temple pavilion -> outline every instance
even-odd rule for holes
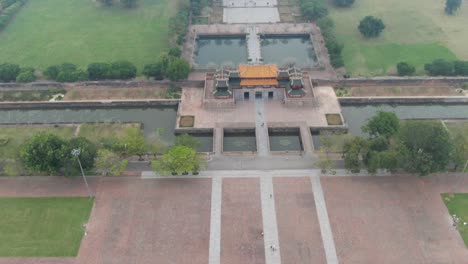
[[[217,70],[214,75],[214,96],[218,98],[224,98],[232,96],[233,92],[233,89],[243,89],[247,90],[252,89],[256,90],[261,89],[284,88],[286,96],[291,97],[301,97],[305,95],[303,79],[303,74],[301,70],[295,67],[291,67],[283,69],[279,69],[277,65],[241,65],[235,70],[225,68]]]

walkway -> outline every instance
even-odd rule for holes
[[[247,36],[247,43],[248,55],[249,63],[254,64],[258,64],[262,62],[261,59],[261,44],[258,29],[255,25],[249,25],[246,30]]]
[[[256,132],[257,148],[257,152],[260,157],[263,156],[267,156],[270,154],[269,150],[269,146],[268,127],[266,121],[266,113],[264,107],[264,103],[263,99],[258,98],[260,99],[255,99],[255,112],[256,120],[255,118]]]

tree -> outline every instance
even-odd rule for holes
[[[399,132],[400,126],[400,121],[396,114],[392,112],[379,111],[376,115],[369,119],[366,124],[362,128],[363,131],[367,133],[372,137],[376,137],[383,136],[388,138],[394,135]]]
[[[34,82],[36,79],[36,77],[34,73],[34,70],[30,71],[31,70],[22,70],[20,74],[17,76],[16,81],[21,83],[25,83]]]
[[[0,67],[0,81],[5,82],[9,82],[16,81],[17,76],[20,74],[20,67],[16,64],[11,64],[7,63],[5,64],[1,64]]]
[[[454,70],[454,64],[453,62],[442,59],[438,59],[436,60],[435,60],[431,63],[425,64],[425,66],[424,67],[428,74],[432,76],[450,76],[454,75],[455,71]]]
[[[99,0],[97,1],[101,3],[101,4],[105,6],[109,6],[112,5],[113,1],[114,0]]]
[[[97,151],[97,156],[95,160],[95,170],[105,176],[109,175],[110,176],[120,176],[126,169],[128,162],[127,160],[123,160],[116,154],[106,149],[101,149]]]
[[[109,74],[109,78],[114,79],[122,79],[126,80],[127,79],[131,79],[136,77],[137,69],[133,64],[127,61],[118,61],[113,63],[112,62]]]
[[[349,7],[353,5],[355,1],[356,0],[334,0],[334,4],[339,7]]]
[[[468,76],[468,61],[455,61],[454,64],[454,74],[458,76]]]
[[[124,7],[129,8],[131,8],[135,6],[137,1],[138,0],[121,0],[121,4],[122,3]]]
[[[401,62],[397,64],[397,71],[399,76],[409,76],[414,74],[415,72],[415,68],[414,66],[409,64],[406,62]]]
[[[365,18],[361,20],[359,25],[358,28],[359,30],[362,34],[363,35],[368,38],[373,38],[378,37],[385,28],[385,26],[382,20],[378,18],[371,16],[366,16]]]
[[[90,80],[101,80],[109,78],[109,73],[111,68],[110,64],[106,63],[92,63],[87,66],[87,70],[88,74]]]
[[[406,121],[401,127],[399,135],[399,139],[401,142],[399,153],[403,158],[403,164],[407,171],[419,173],[421,175],[427,175],[427,174],[444,170],[452,159],[454,148],[453,142],[449,134],[440,122],[416,121]]]
[[[83,169],[86,170],[92,169],[94,166],[94,161],[96,157],[97,153],[97,149],[94,143],[83,137],[77,137],[70,139],[66,145],[65,150],[66,164],[69,169],[74,169],[79,170],[79,166],[76,160],[76,157],[71,154],[72,150],[79,149],[80,153],[79,158]]]
[[[125,148],[127,155],[133,156],[134,155],[138,155],[141,161],[142,157],[140,157],[144,154],[147,148],[147,144],[142,130],[138,128],[130,128],[128,129],[127,129],[125,137],[123,139],[122,143],[125,147]]]
[[[168,55],[174,57],[178,58],[179,57],[180,57],[182,52],[180,48],[176,47],[173,47],[169,49]]]
[[[333,141],[333,136],[332,132],[328,131],[324,131],[320,133],[320,150],[318,154],[319,158],[319,163],[318,161],[317,165],[322,171],[323,172],[331,171],[334,173],[333,169],[334,165],[334,164],[330,157],[330,152],[332,151]]]
[[[309,20],[317,20],[324,17],[328,15],[328,10],[326,7],[325,3],[321,1],[301,1],[301,7],[302,13],[305,18]]]
[[[446,14],[451,15],[452,15],[460,8],[462,0],[446,0],[445,11]]]
[[[176,137],[175,144],[177,146],[185,146],[194,149],[198,148],[201,144],[201,142],[194,137],[187,134],[183,134]]]
[[[355,137],[344,144],[343,151],[345,164],[345,168],[351,172],[356,173],[360,172],[363,166],[362,160],[367,156],[368,148],[368,142],[364,138],[360,137]]]
[[[153,78],[156,80],[160,80],[164,79],[164,72],[163,63],[161,62],[156,62],[158,63],[149,64],[145,65],[143,71],[143,75],[144,75],[148,78],[154,77]]]
[[[34,172],[44,172],[52,174],[58,172],[62,168],[64,160],[64,156],[65,141],[53,134],[41,132],[41,133],[36,134],[23,145],[20,150],[20,158],[26,167]]]
[[[174,59],[170,64],[167,74],[168,78],[172,81],[176,81],[187,78],[189,73],[190,73],[190,66],[186,60],[182,59]]]
[[[200,168],[201,162],[195,150],[191,148],[184,146],[181,145],[172,147],[158,160],[152,162],[152,168],[157,172],[162,175],[166,175],[170,173],[174,173],[178,174],[182,173],[186,173],[190,171],[194,172],[198,172]]]

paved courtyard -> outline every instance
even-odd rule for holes
[[[298,175],[291,173],[278,176],[260,171],[250,176],[219,175],[215,178],[140,179],[135,177],[111,178],[94,178],[89,182],[96,193],[96,201],[78,257],[74,258],[0,258],[0,264],[59,263],[113,264],[144,263],[192,264],[237,263],[269,264],[286,263],[339,263],[360,263],[466,263],[468,252],[456,230],[452,226],[446,209],[440,197],[441,192],[468,192],[468,177],[449,175],[421,179],[413,176],[351,177],[321,177],[319,181],[316,175]],[[79,178],[68,179],[57,177],[0,178],[0,196],[85,196],[86,192]]]

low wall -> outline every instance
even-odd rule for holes
[[[314,84],[321,86],[347,86],[351,87],[356,86],[362,87],[360,86],[430,86],[451,85],[462,84],[468,82],[468,77],[425,77],[386,77],[364,78],[353,78],[336,80],[324,79],[313,79]]]
[[[358,105],[381,104],[468,104],[468,97],[342,97],[338,98],[340,105]]]
[[[124,107],[148,107],[167,106],[171,106],[175,107],[179,104],[180,100],[172,99],[165,99],[163,100],[132,101],[82,101],[78,102],[74,101],[44,102],[25,102],[17,103],[19,102],[9,103],[0,103],[0,109],[5,110],[32,109],[50,109],[79,108],[101,108]]]
[[[172,82],[168,80],[154,81],[144,80],[146,81],[141,81],[129,80],[131,81],[116,80],[114,81],[110,80],[108,81],[89,81],[68,83],[52,82],[44,82],[22,83],[0,83],[0,89],[10,89],[14,88],[23,89],[34,89],[41,88],[45,89],[51,87],[62,88],[75,87],[98,86],[102,86],[108,88],[134,88],[151,86],[160,85],[168,85],[173,84],[178,86],[204,87],[204,80],[185,80],[177,82]]]

